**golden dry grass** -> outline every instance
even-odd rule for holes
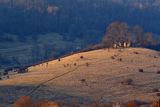
[[[47,80],[60,75],[74,69],[79,66],[81,66],[73,72],[58,78],[53,81],[48,82],[44,85],[47,87],[40,87],[44,94],[37,92],[36,94],[39,94],[39,97],[42,98],[52,97],[52,94],[46,94],[44,93],[50,92],[54,93],[56,89],[61,93],[67,94],[71,96],[86,97],[90,98],[99,97],[106,99],[110,101],[116,101],[120,102],[134,100],[152,101],[155,96],[156,96],[156,92],[152,92],[153,89],[160,89],[160,79],[157,73],[160,69],[160,53],[152,50],[140,48],[129,48],[121,51],[117,49],[103,50],[104,49],[87,52],[75,54],[61,59],[61,61],[55,60],[48,62],[48,67],[46,63],[35,66],[29,67],[29,73],[24,74],[20,74],[8,80],[0,81],[0,86],[35,86]],[[126,80],[131,78],[132,82],[131,85],[121,83]],[[19,96],[23,93],[17,95],[13,93],[11,94],[15,96]],[[143,72],[139,72],[139,69],[143,69]],[[29,92],[24,90],[23,92],[25,94]],[[85,79],[85,82],[80,81]],[[123,59],[120,62],[119,59]],[[112,55],[114,58],[113,60]],[[80,57],[83,56],[83,58]],[[76,67],[75,65],[76,62]]]

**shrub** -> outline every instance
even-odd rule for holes
[[[74,67],[75,66],[78,64],[74,63]]]
[[[89,65],[89,63],[86,63],[87,68]]]
[[[117,59],[121,62],[122,60],[122,58]]]
[[[134,54],[140,54],[138,52],[134,52]]]
[[[83,83],[87,81],[84,79],[79,80]]]
[[[61,107],[61,105],[59,103],[51,101],[37,101],[34,105],[34,107]]]
[[[58,60],[59,61],[61,61],[60,57]]]
[[[23,96],[21,97],[15,102],[14,107],[34,107],[34,105],[30,97],[26,96]]]
[[[138,107],[135,101],[130,101],[127,103],[127,107]]]
[[[160,97],[160,93],[155,94]]]
[[[160,74],[160,71],[157,71],[157,74]]]
[[[157,58],[157,56],[154,56],[154,58]]]
[[[143,69],[139,69],[139,72],[144,72],[144,70]]]
[[[83,59],[85,57],[81,56],[80,55],[80,59]]]
[[[151,91],[154,92],[159,92],[159,89],[155,88]]]
[[[111,59],[115,59],[115,57],[113,56],[111,56]]]
[[[127,79],[121,82],[122,84],[127,85],[132,85],[133,81],[130,77],[129,79]]]

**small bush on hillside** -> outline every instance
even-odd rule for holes
[[[80,56],[80,59],[83,59],[84,57],[85,56]]]
[[[74,66],[77,66],[76,62],[75,64],[74,62]]]
[[[159,58],[156,56],[154,56],[154,58]]]
[[[139,72],[144,72],[144,70],[143,69],[139,69]]]
[[[36,103],[35,101],[34,107],[61,107],[61,105],[59,103],[51,101],[37,101]]]
[[[160,93],[155,94],[159,97],[160,97]]]
[[[58,60],[59,61],[61,61],[60,57]]]
[[[134,52],[134,54],[140,54],[138,52]]]
[[[34,107],[34,103],[32,101],[30,97],[26,96],[23,96],[21,97],[15,102],[14,107]]]
[[[14,107],[61,107],[61,105],[59,103],[51,101],[37,101],[33,102],[30,97],[26,96],[23,96],[21,97],[15,102]]]
[[[138,107],[138,106],[135,101],[131,101],[127,103],[127,107]]]
[[[87,68],[89,65],[89,63],[86,63]]]
[[[115,59],[115,57],[113,56],[111,56],[111,59]]]
[[[130,78],[127,79],[121,82],[123,85],[132,85],[133,84],[133,80]]]
[[[160,71],[157,71],[157,74],[160,74]]]
[[[117,60],[121,62],[122,60],[122,58],[120,58]]]
[[[154,92],[159,92],[159,89],[157,88],[155,88],[151,91]]]
[[[83,83],[87,81],[84,79],[79,80]]]

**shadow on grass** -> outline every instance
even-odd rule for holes
[[[64,92],[62,92],[52,89],[54,90],[48,90],[48,87],[47,86],[43,86],[38,90],[31,96],[30,97],[34,100],[48,100],[61,102],[65,104],[75,101],[76,103],[81,104],[84,102],[89,104],[90,103],[92,102],[89,98],[85,97],[86,98],[82,97],[69,95]],[[1,84],[0,89],[0,107],[3,106],[13,105],[15,101],[21,97],[21,96],[25,96],[26,95],[36,87],[36,86],[31,85],[25,86],[27,85],[23,86],[2,86]]]

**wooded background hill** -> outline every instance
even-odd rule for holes
[[[5,65],[19,63],[21,64],[35,62],[48,58],[55,57],[65,54],[69,52],[81,49],[89,45],[95,44],[101,41],[105,33],[107,26],[111,23],[115,21],[119,21],[126,22],[129,26],[133,26],[137,25],[141,26],[144,30],[144,32],[153,32],[154,36],[159,37],[160,33],[159,27],[160,25],[160,7],[159,9],[160,4],[159,0],[96,0],[0,0],[0,56],[0,62]],[[155,49],[159,49],[159,46],[156,46]],[[45,52],[41,52],[45,50]]]

